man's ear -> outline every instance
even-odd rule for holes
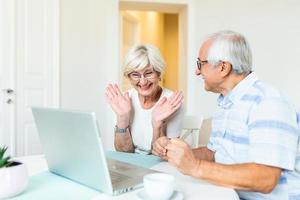
[[[232,67],[231,63],[230,63],[226,61],[223,61],[220,63],[221,67],[220,65],[221,69],[221,72],[223,76],[227,76],[231,73],[232,69]]]

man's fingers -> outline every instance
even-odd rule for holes
[[[178,165],[178,158],[177,157],[179,156],[175,154],[177,153],[171,152],[168,151],[167,156],[168,162],[176,166]]]
[[[172,158],[168,156],[167,157],[168,162],[172,165],[175,165],[175,163],[173,159],[174,158]]]
[[[166,147],[168,153],[173,152],[177,152],[181,149],[177,144],[169,143]]]
[[[176,145],[181,147],[186,146],[186,143],[182,140],[178,138],[172,138],[170,141],[171,144]]]

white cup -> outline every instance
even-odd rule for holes
[[[169,199],[172,195],[174,191],[175,178],[171,175],[163,173],[154,173],[146,175],[143,178],[144,189],[146,193],[147,197],[149,197],[149,199],[161,200],[165,200]]]

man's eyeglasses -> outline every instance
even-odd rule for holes
[[[133,72],[129,74],[128,75],[129,78],[134,81],[140,81],[141,78],[144,77],[144,79],[150,80],[156,78],[157,73],[154,71],[148,71],[143,74],[141,74],[137,72]]]
[[[201,70],[201,68],[203,65],[208,63],[208,60],[201,61],[198,57],[197,59],[197,64],[198,70]]]

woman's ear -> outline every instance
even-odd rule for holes
[[[156,72],[158,77],[158,80],[161,81],[162,79],[162,74],[160,72]]]

